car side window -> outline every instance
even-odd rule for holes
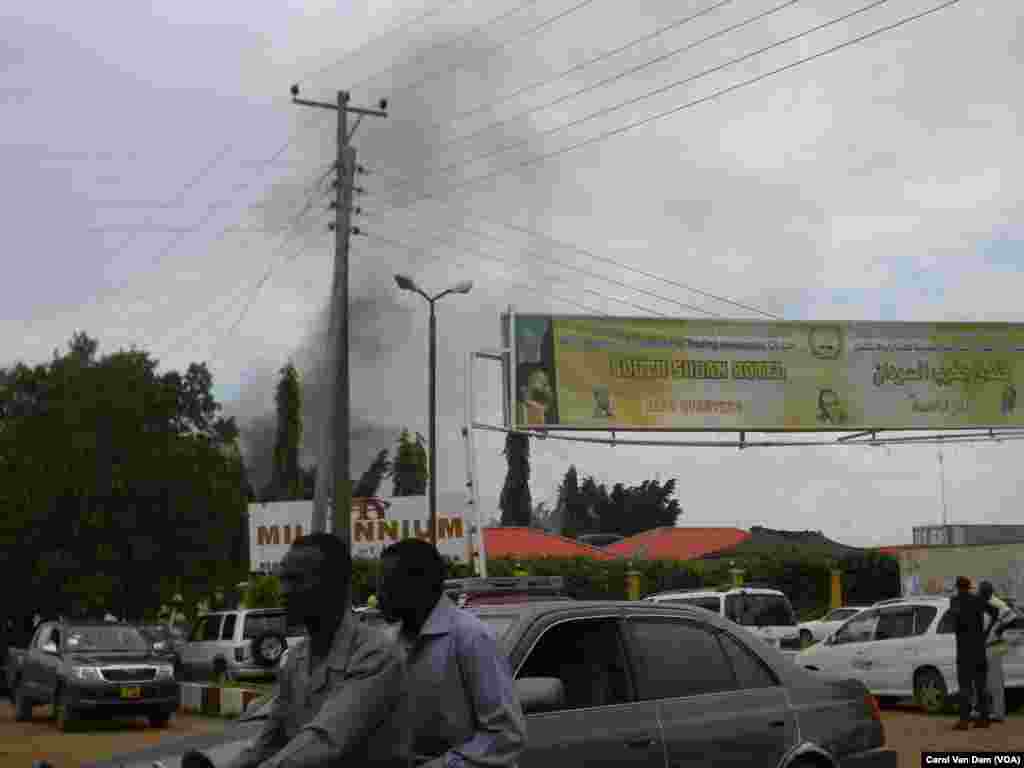
[[[51,640],[54,628],[52,627],[42,627],[37,634],[36,645],[37,649],[41,649]]]
[[[876,628],[879,622],[879,610],[871,610],[862,613],[851,619],[836,632],[834,641],[835,645],[868,641],[874,638]]]
[[[227,614],[224,618],[222,629],[220,635],[222,640],[227,640],[229,641],[234,639],[234,635],[236,623],[236,614]]]
[[[914,609],[914,635],[919,636],[925,634],[939,611],[935,606],[916,606]]]
[[[908,606],[898,606],[900,607],[885,608],[880,611],[879,619],[875,631],[874,639],[880,641],[884,640],[901,639],[913,636],[914,630],[915,613],[913,608]]]
[[[947,610],[943,616],[937,628],[937,634],[955,634],[955,616],[953,610]]]
[[[718,637],[732,665],[739,688],[745,689],[766,688],[776,686],[779,682],[773,671],[760,659],[737,639],[728,634],[723,632]]]
[[[535,677],[553,677],[562,679],[565,689],[565,710],[579,709],[620,704],[630,701],[629,681],[625,655],[617,619],[609,618],[575,619],[557,624],[544,631],[519,669],[516,678]]]
[[[738,687],[731,664],[714,632],[693,622],[655,618],[641,618],[629,620],[627,636],[639,700],[652,700],[685,697],[734,690]]]

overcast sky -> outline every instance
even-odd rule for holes
[[[14,0],[0,7],[0,105],[5,278],[0,284],[1,364],[44,361],[78,329],[97,337],[104,352],[133,344],[152,351],[166,369],[208,360],[218,394],[255,442],[271,408],[277,368],[294,358],[308,384],[307,439],[319,423],[316,381],[333,257],[322,175],[333,158],[333,115],[291,106],[287,87],[299,81],[306,97],[333,100],[339,88],[351,89],[355,105],[390,99],[390,117],[363,119],[354,141],[367,174],[352,257],[353,411],[358,428],[354,473],[404,425],[426,434],[427,307],[393,287],[394,272],[409,272],[430,291],[472,278],[475,290],[440,304],[440,481],[456,499],[465,482],[465,368],[468,351],[499,344],[499,315],[510,303],[520,312],[646,314],[756,316],[707,293],[792,319],[1024,321],[1021,111],[1022,14],[1015,3],[967,0],[837,52],[601,140],[596,137],[689,103],[928,9],[939,1],[893,0],[731,66],[719,65],[861,8],[867,1],[563,0],[391,3],[69,2]],[[677,477],[685,523],[813,529],[852,545],[909,543],[913,526],[942,520],[936,447],[733,450],[588,446],[550,441],[533,443],[533,498],[550,501],[569,462],[606,483]],[[946,448],[947,509],[952,522],[1019,522],[1024,443]],[[480,433],[477,439],[485,511],[493,511],[505,471],[500,434]],[[480,366],[479,418],[499,419],[499,375]],[[602,275],[585,278],[552,260]],[[661,276],[670,282],[637,276],[628,266]]]

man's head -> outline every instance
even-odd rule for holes
[[[282,598],[291,624],[309,624],[318,619],[337,615],[344,611],[348,603],[352,571],[351,558],[348,549],[342,541],[334,535],[318,532],[297,538],[281,562],[280,575]]]
[[[990,581],[982,581],[979,585],[979,595],[986,600],[991,599],[994,594],[994,587]]]
[[[447,569],[446,563],[434,545],[418,539],[406,539],[391,545],[382,552],[379,603],[381,609],[389,619],[399,619],[417,631],[443,593]]]
[[[956,588],[959,593],[966,593],[970,591],[971,587],[971,580],[965,576],[961,576],[956,578]]]

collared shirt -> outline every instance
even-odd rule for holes
[[[450,768],[489,766],[497,768],[514,768],[525,743],[526,734],[525,719],[516,692],[508,659],[489,629],[473,614],[457,608],[450,598],[443,594],[426,620],[418,636],[411,639],[400,633],[407,656],[407,680],[402,719],[407,727],[406,737],[412,765],[430,764]]]
[[[278,673],[278,693],[264,728],[253,744],[232,763],[231,768],[297,768],[301,766],[327,766],[351,759],[353,764],[402,765],[400,728],[394,717],[402,698],[404,667],[401,651],[388,634],[360,622],[348,611],[335,634],[328,656],[314,666],[308,638],[291,652],[285,666]]]

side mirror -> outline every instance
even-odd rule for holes
[[[43,652],[48,654],[57,655],[58,653],[58,648],[56,644],[57,643],[49,642],[44,644],[42,648]]]
[[[564,707],[565,701],[565,691],[563,682],[560,678],[544,677],[516,679],[516,688],[524,714],[530,714],[558,710]]]
[[[159,641],[153,644],[153,650],[159,652],[165,651],[167,648],[167,643],[163,641]]]

